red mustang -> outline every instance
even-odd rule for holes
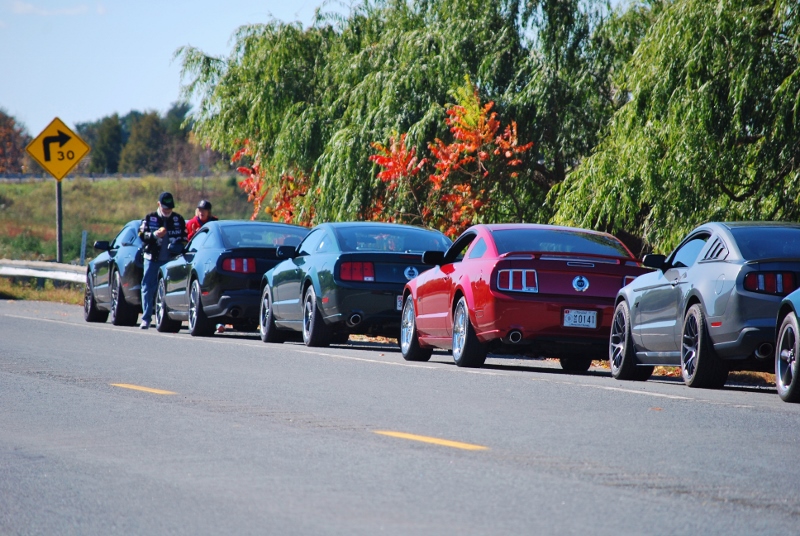
[[[621,241],[609,234],[575,228],[530,224],[473,225],[463,233],[446,252],[436,251],[424,252],[423,263],[435,266],[407,283],[404,290],[400,344],[403,357],[410,361],[428,361],[434,347],[451,349],[457,366],[478,367],[483,365],[488,350],[503,353],[529,353],[560,358],[562,369],[585,372],[593,359],[607,359],[609,334],[614,312],[614,300],[620,288],[646,270]]]

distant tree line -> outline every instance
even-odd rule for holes
[[[189,114],[191,108],[189,104],[177,102],[162,116],[154,111],[146,112],[132,111],[121,117],[117,114],[110,115],[95,121],[75,124],[75,131],[91,148],[90,154],[77,166],[77,171],[83,173],[112,174],[162,173],[189,176],[230,169],[227,157],[197,141]],[[0,173],[7,174],[29,173],[40,174],[44,171],[26,154],[25,149],[33,138],[26,127],[0,108]]]

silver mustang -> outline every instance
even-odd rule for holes
[[[746,222],[724,223],[711,222],[694,229],[670,255],[645,255],[643,264],[656,270],[638,277],[619,291],[609,340],[609,358],[612,375],[617,379],[643,381],[650,377],[655,365],[680,366],[684,382],[691,387],[719,388],[725,383],[730,370],[770,371],[774,365],[775,320],[783,297],[796,289],[800,276],[800,224],[776,222]]]

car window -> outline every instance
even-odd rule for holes
[[[730,230],[744,259],[751,260],[779,258],[800,258],[800,228],[764,226],[756,227],[735,227]]]
[[[315,250],[316,253],[323,253],[327,252],[334,251],[333,238],[327,232],[323,231],[322,233],[323,235],[322,239],[319,243]]]
[[[530,229],[505,229],[492,231],[496,247],[500,255],[511,252],[541,252],[564,253],[591,254],[630,258],[630,254],[619,240],[608,235],[568,230],[554,229],[528,228]]]
[[[695,261],[704,247],[709,237],[708,235],[700,235],[693,238],[679,247],[673,254],[672,259],[670,263],[672,267],[688,267],[694,264]]]
[[[487,246],[485,241],[482,237],[473,247],[468,256],[469,259],[479,258],[483,256],[487,249]]]
[[[316,229],[311,231],[311,232],[299,246],[298,251],[300,255],[309,255],[317,250],[317,249],[325,237],[324,229]]]
[[[125,226],[115,238],[111,246],[113,248],[118,248],[122,246],[134,245],[138,246],[142,244],[138,236],[136,227],[130,226]]]
[[[266,223],[254,222],[220,225],[219,230],[224,247],[230,249],[234,248],[267,247],[276,247],[280,245],[287,245],[287,241],[296,244],[308,233],[306,229]]]
[[[458,238],[447,252],[445,259],[445,263],[459,262],[464,259],[464,255],[469,246],[476,237],[476,234],[471,232],[468,234],[463,234]]]
[[[364,251],[414,252],[419,253],[426,251],[446,251],[450,245],[450,241],[440,232],[418,228],[395,225],[356,225],[337,227],[335,231],[340,249],[345,252]]]
[[[204,245],[208,238],[209,234],[207,229],[203,229],[196,234],[189,243],[187,247],[187,252],[195,252],[199,250]]]

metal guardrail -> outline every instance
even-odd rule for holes
[[[40,279],[50,279],[80,283],[85,282],[86,276],[86,267],[82,266],[40,261],[22,261],[16,260],[0,259],[0,276],[11,277],[32,277]]]

